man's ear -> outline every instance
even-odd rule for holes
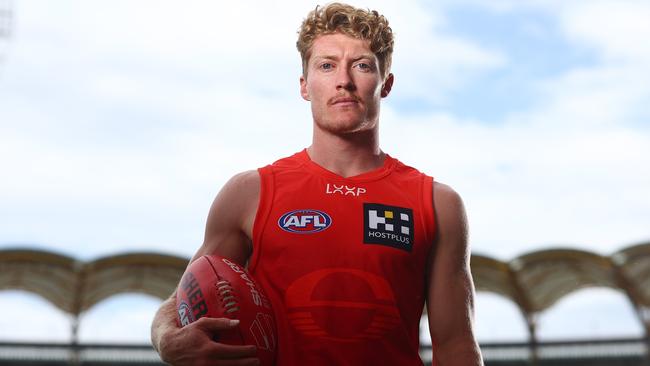
[[[303,99],[307,101],[310,101],[309,92],[308,94],[307,87],[307,82],[304,75],[300,77],[300,93]]]
[[[383,98],[388,96],[392,88],[394,77],[392,73],[389,73],[389,74],[386,79],[382,85],[381,93],[381,97]]]

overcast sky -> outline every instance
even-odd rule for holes
[[[214,196],[229,177],[242,170],[254,169],[308,146],[311,138],[310,106],[299,97],[300,57],[295,49],[296,31],[302,19],[317,3],[298,1],[184,1],[17,0],[0,3],[13,9],[11,38],[0,43],[0,248],[27,247],[54,251],[86,260],[130,251],[157,251],[190,257],[202,240],[205,217]],[[607,255],[628,246],[650,240],[650,27],[650,3],[643,1],[400,0],[351,3],[379,10],[388,17],[396,35],[393,91],[382,105],[381,140],[384,151],[454,187],[464,197],[470,222],[472,251],[504,260],[532,251],[552,247],[580,248]],[[625,298],[610,289],[586,290],[562,300],[540,318],[541,337],[638,335],[642,332]],[[102,302],[85,315],[81,330],[82,340],[146,341],[149,321],[160,300],[140,295],[123,295]],[[0,292],[0,311],[35,315],[34,324],[47,324],[49,331],[0,319],[0,339],[67,339],[67,318],[37,296],[16,291]],[[498,296],[480,293],[477,304],[477,326],[480,340],[525,339],[525,328],[514,305]]]

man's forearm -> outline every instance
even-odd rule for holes
[[[178,327],[176,320],[176,316],[175,295],[173,295],[163,302],[155,315],[151,329],[151,339],[153,347],[160,353],[161,349],[161,344],[163,336],[169,329]]]
[[[438,346],[434,345],[433,353],[433,357],[436,362],[435,364],[441,366],[483,366],[483,363],[479,347],[477,343],[471,340],[460,342],[455,342],[454,344]]]

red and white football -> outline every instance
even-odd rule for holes
[[[221,332],[215,340],[219,342],[236,345],[255,345],[257,349],[257,356],[260,360],[262,365],[274,365],[277,337],[273,314],[269,300],[262,292],[248,273],[242,267],[226,258],[215,255],[204,255],[190,264],[183,275],[177,293],[176,302],[180,325],[184,326],[193,322],[202,317],[239,319],[239,327],[231,331]]]

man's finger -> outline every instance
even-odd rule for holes
[[[202,317],[192,324],[199,328],[203,329],[211,333],[217,333],[218,331],[229,330],[237,327],[240,321],[236,319],[220,318],[216,318]]]

